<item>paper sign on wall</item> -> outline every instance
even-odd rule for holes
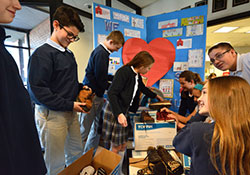
[[[162,21],[158,23],[158,29],[169,28],[173,27],[177,27],[178,25],[178,19],[171,19],[173,20]]]
[[[120,64],[120,57],[110,57],[109,60],[109,64],[118,65]]]
[[[107,35],[98,34],[98,44],[103,43],[105,40],[107,36]]]
[[[108,69],[108,73],[112,75],[114,75],[116,71],[115,69],[115,65],[109,65]]]
[[[109,19],[110,21],[110,10],[99,6],[98,5],[95,9],[95,13],[96,17],[97,17],[105,19]]]
[[[183,28],[177,28],[175,29],[163,30],[163,37],[171,37],[182,36]]]
[[[182,18],[181,21],[181,26],[185,26],[192,25],[200,24],[204,23],[204,16],[195,16],[187,18]]]
[[[174,62],[173,72],[174,70],[174,72],[179,71],[183,71],[188,70],[188,62]]]
[[[175,48],[180,49],[185,49],[192,48],[192,39],[178,39],[177,42],[177,47]]]
[[[124,35],[130,37],[137,38],[141,38],[141,36],[140,31],[136,30],[128,29],[124,29]]]
[[[194,50],[189,50],[188,57],[188,63],[189,67],[202,67],[203,65],[203,50],[201,49],[196,49]]]
[[[205,25],[202,24],[197,25],[187,26],[186,31],[186,36],[192,36],[203,35],[203,26]]]
[[[132,23],[131,21],[132,27],[142,28],[143,30],[144,26],[144,20],[139,18],[136,18],[132,17]]]
[[[115,12],[113,12],[113,17],[114,19],[129,23],[129,16],[121,13]]]
[[[174,82],[173,79],[161,79],[159,85],[159,89],[162,91],[165,98],[173,98],[173,86]]]

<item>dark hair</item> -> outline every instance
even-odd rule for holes
[[[124,45],[125,42],[123,34],[119,31],[117,30],[113,30],[115,31],[110,32],[108,36],[105,38],[108,40],[112,40],[114,44],[120,44]]]
[[[212,50],[219,48],[223,48],[227,50],[233,49],[236,53],[236,51],[235,50],[230,43],[224,42],[220,42],[222,43],[219,43],[215,45],[210,48],[209,47],[208,54],[209,55],[211,51],[212,53]]]
[[[142,51],[138,53],[137,53],[135,57],[128,63],[125,65],[132,66],[135,68],[139,68],[143,66],[146,67],[152,64],[153,62],[154,64],[154,58],[146,51]]]
[[[191,82],[191,80],[193,80],[195,84],[200,83],[200,84],[204,84],[202,81],[202,80],[199,74],[198,73],[194,73],[191,71],[186,70],[186,71],[181,72],[181,73],[179,77],[180,78],[185,78],[186,81]]]
[[[65,6],[61,6],[57,8],[53,16],[53,21],[56,20],[63,26],[75,26],[80,32],[84,32],[84,25],[81,20],[78,14],[73,8]]]

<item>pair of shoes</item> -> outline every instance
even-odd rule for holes
[[[151,171],[154,175],[167,175],[168,171],[167,168],[162,159],[158,153],[155,147],[150,146],[150,148],[149,146],[147,150],[148,160],[148,166]],[[150,164],[154,164],[154,166],[149,166]]]
[[[157,147],[157,152],[158,154],[164,162],[167,167],[168,171],[170,175],[181,175],[183,172],[183,167],[180,162],[173,159],[173,158],[164,147],[160,146]]]
[[[79,92],[78,99],[81,102],[87,104],[83,106],[81,106],[82,108],[85,112],[89,112],[92,107],[92,102],[94,95],[95,94],[93,94],[91,89],[87,87],[83,87],[83,89]]]
[[[141,113],[140,120],[142,122],[149,123],[153,123],[154,121],[154,119],[150,116],[148,112],[143,110]]]

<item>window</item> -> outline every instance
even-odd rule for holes
[[[8,36],[12,36],[6,39],[4,45],[5,43],[6,48],[10,53],[13,57],[16,62],[17,66],[19,70],[20,75],[23,81],[24,85],[27,85],[27,69],[28,61],[30,54],[29,48],[28,45],[27,33],[16,31],[9,29],[5,29],[7,37]]]

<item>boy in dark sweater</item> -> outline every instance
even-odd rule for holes
[[[82,155],[82,148],[80,130],[78,119],[77,112],[84,112],[80,105],[85,105],[84,103],[76,102],[76,98],[83,85],[78,83],[77,68],[77,64],[73,54],[67,47],[71,43],[79,40],[78,33],[84,31],[84,26],[80,19],[79,15],[71,8],[62,6],[57,9],[53,17],[53,27],[54,29],[52,35],[45,44],[39,47],[32,55],[29,61],[28,70],[28,89],[31,97],[35,104],[35,117],[40,137],[41,143],[45,150],[44,158],[48,171],[48,175],[53,175],[57,174],[64,169],[65,165],[70,165],[71,163]]]
[[[84,152],[86,152],[93,147],[96,148],[99,142],[99,137],[97,131],[99,123],[100,115],[104,102],[103,96],[106,89],[107,90],[109,86],[108,80],[109,80],[108,70],[109,62],[109,56],[112,52],[117,51],[122,47],[124,43],[124,39],[123,34],[119,31],[113,31],[106,37],[105,41],[95,48],[91,54],[89,60],[87,67],[85,71],[86,71],[85,77],[83,81],[83,84],[88,86],[92,89],[95,94],[92,107],[88,114],[82,113],[80,120],[81,126],[81,132],[83,144],[85,147]],[[91,127],[91,132],[89,131]],[[83,143],[86,141],[86,144]]]

